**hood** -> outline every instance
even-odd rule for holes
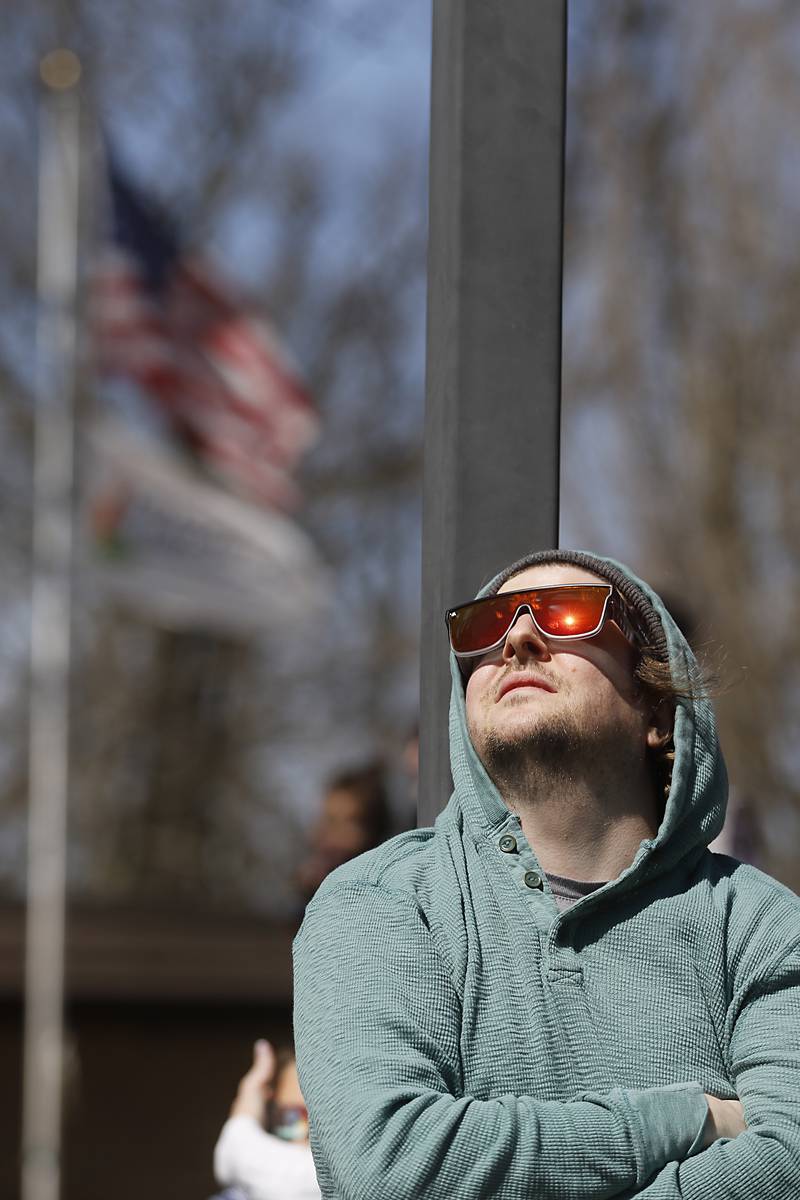
[[[661,824],[655,838],[643,841],[631,866],[619,876],[615,889],[625,889],[672,868],[683,860],[689,867],[719,833],[723,825],[727,800],[727,773],[718,740],[713,709],[708,698],[679,699],[674,726],[675,758],[670,789]],[[508,810],[477,756],[467,731],[463,680],[458,662],[451,652],[450,754],[455,796],[471,822],[488,834],[508,819]],[[531,555],[502,572],[481,589],[479,596],[493,594],[508,577],[535,561],[578,561],[616,584],[630,600],[638,592],[639,607],[646,605],[657,619],[663,639],[660,643],[675,677],[696,678],[697,662],[686,640],[668,612],[661,598],[629,569],[617,561],[581,551],[555,551]]]

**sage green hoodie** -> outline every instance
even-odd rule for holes
[[[295,944],[295,1030],[301,1086],[309,1108],[314,1156],[323,1197],[341,1200],[524,1200],[591,1200],[638,1196],[653,1200],[800,1200],[800,900],[757,869],[706,849],[723,824],[727,784],[711,706],[707,700],[681,702],[676,713],[673,782],[657,837],[642,842],[632,864],[619,877],[559,914],[536,854],[484,771],[467,734],[461,676],[454,660],[450,729],[454,793],[433,828],[406,833],[336,870],[315,894]],[[699,1150],[707,1109],[704,1092],[743,1101],[748,1130]],[[672,665],[683,669],[692,654],[656,595],[632,575],[661,615]]]

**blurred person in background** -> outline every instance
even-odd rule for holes
[[[229,1117],[222,1129],[214,1151],[214,1169],[217,1180],[226,1189],[213,1200],[321,1200],[308,1139],[308,1116],[299,1084],[293,1049],[283,1049],[276,1054],[269,1041],[261,1040],[254,1045],[253,1064],[240,1081]]]
[[[381,844],[389,834],[391,825],[384,764],[377,760],[363,766],[342,771],[330,778],[326,787],[319,816],[309,834],[310,855],[299,866],[295,878],[304,903],[309,901],[323,880],[332,870],[360,854]]]

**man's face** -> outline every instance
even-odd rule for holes
[[[549,641],[539,633],[528,613],[519,614],[503,645],[477,660],[466,683],[466,711],[469,733],[477,753],[488,768],[502,759],[506,765],[518,755],[525,758],[579,755],[586,746],[595,751],[624,744],[626,752],[644,756],[648,737],[648,709],[637,690],[633,675],[635,652],[616,626],[608,621],[597,637],[569,642]],[[526,568],[502,585],[501,592],[558,584],[607,582],[586,569],[566,564],[553,563]]]
[[[299,1144],[308,1142],[308,1114],[300,1087],[295,1060],[290,1060],[276,1076],[271,1102],[270,1125],[273,1133],[285,1140]]]
[[[356,792],[344,787],[334,787],[327,792],[324,798],[321,825],[321,840],[326,850],[354,855],[364,848],[366,839],[364,802],[361,796]]]

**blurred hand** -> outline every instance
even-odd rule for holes
[[[731,1100],[721,1099],[707,1094],[706,1099],[708,1104],[709,1112],[704,1129],[703,1149],[707,1148],[718,1138],[735,1138],[747,1128],[741,1103],[737,1100]]]
[[[250,1069],[242,1078],[239,1083],[236,1097],[231,1108],[231,1116],[249,1115],[264,1125],[267,1103],[271,1096],[274,1077],[276,1060],[273,1048],[267,1040],[261,1039],[254,1044],[253,1063]]]

